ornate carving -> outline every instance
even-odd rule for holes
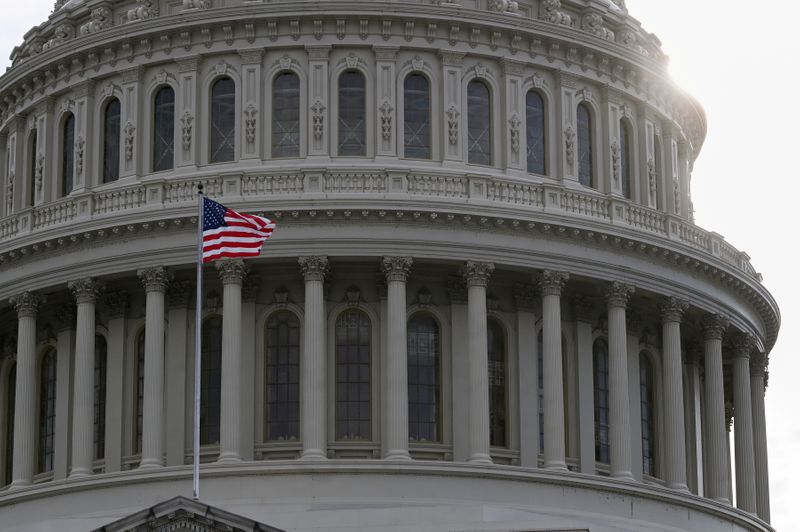
[[[288,290],[285,286],[281,285],[273,291],[273,303],[281,307],[285,307],[290,299],[290,295]]]
[[[544,20],[551,23],[569,26],[573,25],[572,17],[560,11],[561,7],[561,3],[560,0],[541,0],[539,8],[539,19]]]
[[[682,211],[682,205],[680,187],[680,183],[678,179],[673,179],[673,186],[674,208],[674,214],[680,215]]]
[[[638,52],[643,55],[648,56],[649,54],[646,49],[638,44],[638,39],[636,33],[630,30],[625,30],[620,33],[620,42],[625,46]]]
[[[111,9],[103,6],[92,9],[90,21],[80,26],[79,33],[81,35],[86,35],[98,32],[111,27],[113,24],[113,17]]]
[[[567,162],[570,166],[573,166],[575,162],[576,140],[576,131],[570,123],[564,132],[565,150]]]
[[[170,279],[172,275],[162,266],[140,269],[137,273],[144,287],[146,292],[152,292],[156,291],[161,292],[165,292]]]
[[[236,284],[242,284],[247,274],[248,268],[242,259],[225,259],[220,261],[215,262],[215,265],[223,285]]]
[[[604,294],[608,304],[613,307],[626,307],[631,296],[635,291],[635,287],[625,283],[616,281],[609,283],[605,289]]]
[[[749,359],[755,347],[755,339],[751,334],[745,333],[738,333],[732,338],[733,352],[734,358],[745,358]]]
[[[392,135],[392,130],[393,114],[394,108],[388,100],[385,100],[379,109],[381,122],[382,134],[383,139],[390,142]]]
[[[190,151],[192,146],[193,124],[194,117],[189,110],[186,110],[181,118],[182,130],[182,143],[184,151]]]
[[[562,290],[569,278],[569,274],[565,272],[561,272],[548,270],[543,270],[537,281],[538,288],[542,296],[546,296],[550,295],[561,296]]]
[[[531,284],[515,283],[513,293],[514,299],[517,310],[524,311],[532,311],[536,309],[537,295],[536,286]]]
[[[313,135],[316,140],[321,140],[324,133],[324,120],[325,116],[324,113],[326,108],[321,99],[317,98],[314,103],[310,108],[312,113],[312,117]]]
[[[647,166],[649,189],[650,195],[652,200],[655,200],[657,192],[657,174],[655,161],[653,158],[649,158],[647,162]]]
[[[93,278],[92,277],[70,281],[67,285],[69,290],[72,292],[77,304],[90,303],[94,304],[97,300],[100,290],[104,287],[104,283]]]
[[[75,28],[70,24],[65,23],[56,27],[53,33],[53,37],[42,45],[42,49],[43,51],[54,48],[67,41],[75,37]]]
[[[418,55],[413,57],[410,63],[412,70],[417,71],[421,71],[423,70],[425,65],[425,61]]]
[[[511,148],[514,153],[519,153],[520,147],[520,131],[522,123],[518,115],[515,112],[509,120],[510,134],[510,142]]]
[[[14,188],[15,176],[15,171],[11,168],[8,173],[7,194],[6,202],[7,206],[7,214],[13,211]]]
[[[75,154],[76,174],[79,176],[83,175],[84,165],[85,140],[82,136],[78,136],[76,141],[75,150]]]
[[[688,309],[689,305],[687,301],[676,297],[667,297],[662,303],[660,307],[663,322],[680,322],[682,318],[683,313]]]
[[[464,266],[462,272],[465,280],[468,286],[480,286],[487,287],[491,275],[495,268],[495,264],[469,261]]]
[[[128,292],[124,290],[103,293],[103,305],[109,319],[116,319],[125,317],[129,304],[129,297]]]
[[[489,11],[494,11],[506,13],[517,13],[519,9],[519,5],[517,1],[513,0],[489,0],[488,7]]]
[[[212,0],[183,0],[183,7],[185,10],[190,9],[210,9],[212,6]]]
[[[427,288],[423,286],[418,292],[415,300],[418,305],[423,308],[427,307],[431,304],[432,300],[432,294]]]
[[[168,285],[166,294],[169,307],[172,308],[188,308],[193,289],[193,286],[191,282],[187,280],[177,280],[172,282]]]
[[[705,317],[702,322],[705,340],[721,340],[723,336],[724,330],[728,327],[729,321],[726,317],[718,314],[712,314]]]
[[[612,164],[612,172],[613,178],[616,182],[620,182],[621,170],[621,149],[616,139],[615,138],[612,142],[610,147]]]
[[[392,257],[384,256],[382,260],[382,270],[386,276],[387,283],[395,281],[406,282],[413,260],[411,257]]]
[[[44,168],[45,157],[43,153],[39,152],[36,159],[35,172],[35,187],[37,192],[41,192],[43,184]]]
[[[154,3],[153,0],[136,0],[137,7],[129,10],[127,14],[127,22],[131,22],[143,20],[156,17],[160,14],[158,8]]]
[[[38,307],[44,301],[43,297],[36,293],[28,290],[9,299],[10,304],[14,306],[19,318],[30,317],[36,318]]]
[[[256,134],[257,117],[258,111],[251,102],[244,111],[245,119],[245,130],[246,140],[248,144],[252,144],[255,142]]]
[[[459,119],[460,113],[455,104],[451,104],[446,113],[448,129],[448,136],[450,144],[454,146],[458,144],[459,132]]]
[[[305,281],[324,281],[324,279],[329,270],[329,262],[327,256],[311,256],[307,257],[299,257],[298,262]]]
[[[582,29],[598,37],[611,41],[615,41],[615,36],[614,32],[605,27],[603,16],[597,13],[591,12],[584,15],[582,21]]]
[[[451,304],[454,303],[466,303],[468,298],[467,295],[466,283],[463,277],[452,276],[447,279],[447,289]]]
[[[129,120],[126,124],[123,130],[124,136],[124,141],[125,157],[126,161],[131,161],[133,157],[133,153],[136,128]]]

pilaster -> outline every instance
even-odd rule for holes
[[[265,122],[268,118],[268,114],[262,109],[262,65],[263,49],[239,50],[242,66],[242,101],[241,108],[243,113],[240,143],[243,148],[241,156],[242,159],[262,159],[262,138]]]
[[[167,304],[166,360],[165,364],[166,380],[169,384],[165,391],[166,411],[165,437],[166,441],[166,466],[183,466],[186,444],[186,435],[184,429],[184,416],[191,415],[192,405],[188,410],[185,402],[187,377],[186,361],[189,354],[187,350],[188,343],[189,315],[188,309],[194,287],[190,281],[178,280],[170,283],[166,292]]]
[[[400,140],[398,133],[398,105],[396,91],[396,59],[399,49],[395,47],[373,46],[376,59],[376,106],[377,104],[375,131],[378,131],[377,156],[397,157],[397,147]]]
[[[525,96],[522,90],[524,64],[510,59],[504,59],[502,64],[503,68],[503,81],[505,94],[503,111],[504,115],[501,121],[503,133],[501,137],[504,148],[502,163],[506,169],[510,169],[522,171],[526,170],[527,162],[527,150],[525,130],[526,124],[526,113]]]
[[[329,63],[330,45],[306,46],[309,62],[309,81],[308,86],[309,92],[308,96],[309,110],[307,129],[309,135],[308,142],[310,157],[325,157],[330,155],[330,131],[334,124],[331,125],[329,93]]]
[[[444,115],[443,120],[444,124],[442,144],[444,148],[443,152],[445,161],[454,161],[461,162],[463,158],[462,153],[463,139],[466,138],[466,116],[461,117],[462,104],[461,100],[462,96],[461,83],[463,72],[463,61],[465,54],[459,52],[444,51],[440,52],[443,70],[442,85],[444,108],[443,106]]]
[[[176,166],[196,166],[198,162],[199,152],[197,144],[198,134],[197,135],[198,107],[197,103],[199,87],[198,76],[198,57],[178,60],[178,89],[176,93],[176,113],[175,142],[177,159]]]
[[[537,389],[530,384],[538,382],[538,359],[536,335],[536,302],[537,294],[535,285],[520,285],[515,286],[514,291],[516,303],[516,309],[518,357],[518,379],[520,431],[520,466],[525,467],[538,467],[539,439],[538,412],[538,396]]]
[[[122,72],[122,95],[120,99],[121,108],[120,123],[120,178],[135,175],[141,176],[143,168],[141,143],[144,139],[138,119],[142,107],[141,96],[141,80],[143,69],[138,66]]]

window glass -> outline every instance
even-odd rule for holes
[[[120,106],[120,101],[115,98],[108,102],[105,108],[104,117],[103,166],[103,183],[113,182],[119,180],[120,170],[120,129],[121,125]]]
[[[582,185],[591,187],[594,186],[593,171],[593,147],[592,120],[590,112],[585,104],[579,104],[577,109],[578,129],[577,135],[578,151],[578,167],[579,181]]]
[[[490,446],[505,447],[507,443],[506,403],[507,399],[506,378],[506,347],[505,334],[501,325],[496,320],[489,320],[487,333],[488,347],[488,364],[490,431]]]
[[[9,371],[7,382],[6,410],[5,425],[5,460],[4,485],[10,485],[13,479],[13,454],[14,428],[16,381],[16,364]]]
[[[137,338],[136,349],[136,357],[134,369],[134,382],[136,393],[134,407],[134,414],[133,418],[135,425],[134,454],[141,453],[142,447],[143,423],[144,376],[145,354],[145,330],[143,329],[139,334]]]
[[[414,441],[437,442],[441,440],[440,427],[440,349],[439,326],[435,319],[428,315],[416,315],[408,323],[407,335],[409,418],[409,440]]]
[[[489,89],[482,81],[474,80],[468,84],[467,94],[468,104],[468,163],[473,164],[492,165],[491,142],[491,102]]]
[[[105,337],[97,334],[95,339],[94,398],[94,459],[102,459],[105,455],[105,427],[106,405],[106,386],[107,364],[107,346]]]
[[[595,460],[603,463],[610,463],[609,433],[609,374],[608,347],[606,341],[602,339],[594,341],[593,350],[594,394],[595,445]]]
[[[74,181],[74,145],[75,119],[73,114],[69,113],[64,121],[62,136],[62,169],[61,173],[62,181],[62,194],[66,196],[72,192]]]
[[[527,152],[527,172],[543,175],[545,174],[545,126],[544,103],[542,98],[536,91],[529,91],[526,96],[526,130]]]
[[[38,131],[34,129],[30,137],[29,154],[29,184],[30,182],[29,191],[29,206],[35,205],[36,181],[37,151]]]
[[[156,94],[154,101],[153,144],[153,171],[155,172],[172,169],[174,165],[174,132],[175,110],[175,97],[174,90],[168,86],[160,89]]]
[[[42,357],[40,372],[40,390],[39,413],[38,472],[40,473],[52,471],[54,456],[56,387],[56,353],[52,349]]]
[[[366,156],[366,84],[365,77],[357,71],[346,71],[339,77],[339,108],[338,155],[343,156]]]
[[[632,155],[630,141],[630,129],[626,120],[622,119],[620,123],[620,174],[622,193],[626,198],[631,198],[631,172],[632,168],[631,157]]]
[[[644,353],[640,353],[640,395],[641,417],[642,449],[643,473],[650,476],[655,476],[656,472],[655,459],[654,389],[653,370],[649,357]]]
[[[212,87],[211,98],[210,158],[210,163],[234,161],[235,143],[235,84],[231,78],[223,77],[216,81]]]
[[[299,77],[293,72],[283,72],[276,77],[273,84],[272,158],[295,157],[300,157],[300,86]]]
[[[202,445],[211,445],[218,444],[220,440],[221,374],[222,336],[222,317],[216,316],[206,320],[202,327],[201,384],[200,441]]]
[[[299,436],[300,380],[300,324],[298,319],[292,312],[280,312],[272,316],[266,325],[266,441],[298,440]]]
[[[336,373],[336,420],[335,435],[337,440],[371,440],[371,392],[370,388],[371,366],[371,323],[366,314],[359,310],[355,309],[343,312],[336,321],[335,369]]]
[[[431,107],[429,83],[427,78],[423,75],[418,73],[412,73],[405,78],[404,85],[404,154],[406,158],[431,159]]]

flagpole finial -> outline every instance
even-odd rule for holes
[[[203,184],[199,184],[197,185],[198,189],[198,193],[201,195],[202,195],[204,191],[204,187]]]

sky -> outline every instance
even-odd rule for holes
[[[796,529],[796,508],[800,495],[800,459],[800,419],[796,377],[800,372],[800,361],[790,346],[800,346],[800,296],[796,260],[800,261],[800,251],[793,237],[794,214],[800,209],[800,172],[792,164],[800,154],[800,109],[795,95],[800,79],[800,41],[796,24],[800,17],[800,2],[780,0],[755,4],[752,0],[626,0],[629,11],[649,31],[658,35],[670,60],[670,71],[676,82],[700,101],[707,112],[708,128],[707,140],[694,166],[692,189],[697,225],[723,235],[732,245],[748,253],[781,308],[782,326],[778,341],[770,356],[770,376],[766,399],[773,526],[782,532]],[[0,73],[8,66],[8,55],[29,28],[43,21],[52,8],[53,0],[0,0]]]

